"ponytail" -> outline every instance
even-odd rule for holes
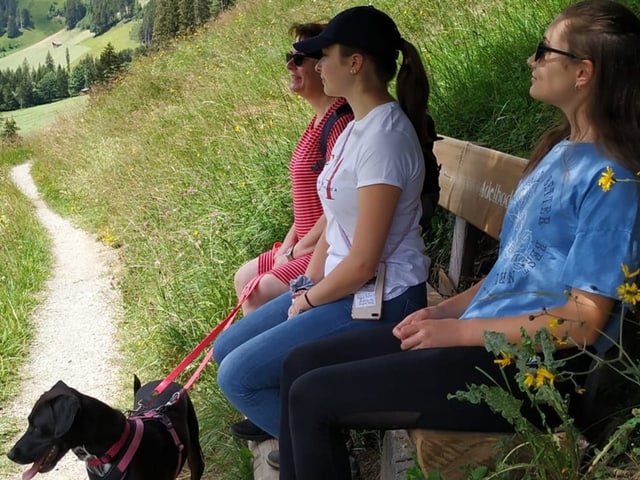
[[[396,93],[399,104],[412,123],[418,135],[423,151],[427,146],[430,151],[436,136],[433,122],[428,114],[428,105],[430,90],[428,78],[420,56],[414,45],[403,39],[400,47],[403,57],[403,61],[397,76]]]

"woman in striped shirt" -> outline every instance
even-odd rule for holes
[[[276,242],[273,248],[244,264],[235,274],[234,285],[239,299],[246,288],[254,288],[243,304],[243,314],[248,314],[263,304],[288,290],[290,280],[304,274],[316,244],[324,228],[325,223],[319,198],[316,189],[316,181],[324,164],[324,154],[321,147],[321,139],[325,126],[332,115],[346,103],[344,99],[325,95],[319,73],[314,69],[322,52],[301,53],[294,50],[286,55],[286,67],[290,74],[290,89],[305,99],[311,106],[315,113],[301,137],[293,152],[289,166],[293,205],[293,223],[282,242]],[[329,153],[336,140],[353,116],[349,110],[335,119],[327,134],[324,147]],[[313,37],[321,32],[325,25],[316,23],[295,24],[291,29],[297,41]]]

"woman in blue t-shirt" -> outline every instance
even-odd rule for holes
[[[575,355],[569,366],[573,371],[586,371],[591,359],[583,350],[604,351],[610,346],[602,332],[615,335],[619,323],[617,287],[625,281],[621,265],[637,266],[640,235],[640,185],[637,181],[609,183],[606,178],[633,178],[640,169],[640,20],[625,7],[613,2],[588,0],[568,7],[547,29],[534,54],[527,60],[532,72],[530,93],[533,98],[557,107],[565,115],[563,124],[546,132],[537,145],[507,211],[501,235],[499,258],[487,277],[463,293],[410,315],[396,326],[382,326],[364,333],[347,334],[297,347],[284,361],[281,392],[280,479],[349,479],[349,464],[342,433],[345,428],[418,428],[477,431],[511,431],[511,425],[486,406],[447,399],[447,395],[472,384],[488,383],[488,377],[501,378],[494,356],[483,347],[485,331],[503,332],[509,342],[520,343],[522,328],[531,336],[554,319],[568,319],[555,327],[553,334],[567,340]],[[573,385],[557,385],[562,392],[574,395]],[[515,371],[507,366],[506,375],[513,381]],[[523,413],[536,421],[532,409]],[[514,382],[512,392],[519,392]]]

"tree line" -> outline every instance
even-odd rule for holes
[[[96,34],[106,31],[119,21],[134,16],[141,18],[140,39],[143,45],[142,52],[149,46],[158,45],[171,38],[194,31],[214,15],[233,4],[234,0],[150,0],[142,9],[137,0],[66,0],[63,9],[68,28],[80,27],[89,23]],[[66,66],[56,65],[50,53],[47,53],[44,65],[32,68],[26,60],[15,70],[0,71],[0,111],[8,111],[35,106],[63,99],[77,94],[97,82],[107,82],[121,71],[132,59],[134,52],[130,50],[115,52],[113,45],[109,43],[97,59],[89,55],[80,60],[72,69],[70,65],[69,52],[66,52]],[[16,8],[16,0],[0,0],[0,6],[11,4]]]
[[[7,34],[8,38],[15,38],[19,36],[21,29],[33,27],[30,12],[27,8],[18,9],[17,0],[0,0],[0,36]]]
[[[98,35],[108,30],[120,21],[136,18],[142,21],[139,36],[141,43],[148,45],[165,41],[178,35],[191,33],[217,13],[233,4],[235,0],[148,0],[143,9],[138,0],[66,0],[64,7],[65,22],[68,29],[72,29],[78,26],[88,29]]]
[[[50,53],[47,54],[44,64],[37,67],[31,67],[25,59],[22,65],[15,70],[8,69],[0,72],[0,111],[7,111],[30,107],[63,99],[76,95],[97,82],[104,82],[108,81],[120,72],[132,60],[132,50],[127,50],[116,52],[113,45],[109,42],[97,59],[90,55],[85,56],[77,65],[71,69],[67,50],[67,66],[56,65]]]

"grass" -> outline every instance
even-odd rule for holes
[[[17,189],[9,179],[9,171],[11,167],[25,161],[29,157],[30,151],[21,149],[14,150],[0,144],[0,405],[8,401],[17,391],[19,384],[19,368],[26,354],[32,334],[28,316],[39,301],[38,294],[42,289],[50,269],[50,247],[48,236],[35,217],[32,205]]]
[[[18,134],[23,137],[28,137],[41,134],[51,127],[59,123],[65,124],[65,118],[70,115],[75,116],[85,108],[89,100],[89,96],[78,96],[62,100],[57,102],[9,112],[0,112],[0,119],[9,118],[13,118],[16,122],[19,128]]]
[[[339,10],[362,2],[347,0],[319,0],[303,2],[291,0],[246,0],[193,36],[174,42],[168,50],[135,60],[128,75],[119,79],[109,90],[93,95],[88,109],[79,117],[57,124],[45,134],[30,140],[35,162],[33,176],[51,206],[96,233],[108,232],[109,243],[120,248],[127,268],[121,285],[127,318],[121,328],[127,360],[143,378],[164,377],[235,304],[232,283],[235,268],[285,234],[291,216],[287,168],[290,152],[311,114],[307,104],[290,94],[282,57],[292,42],[287,33],[290,22],[328,19]],[[404,37],[418,45],[433,82],[432,112],[441,133],[485,144],[516,155],[526,155],[541,131],[554,121],[554,112],[532,101],[528,95],[530,73],[525,63],[550,20],[568,3],[562,0],[521,0],[468,2],[464,0],[379,0],[372,3],[394,16]],[[206,479],[249,479],[251,472],[247,448],[229,437],[227,425],[240,417],[217,390],[214,365],[206,368],[192,392],[201,423],[203,444],[207,460]]]
[[[71,66],[75,65],[80,59],[87,55],[91,55],[97,58],[103,50],[107,43],[111,42],[117,51],[125,49],[135,49],[140,45],[139,41],[131,39],[130,33],[137,23],[133,21],[117,25],[104,34],[96,37],[88,30],[68,30],[64,29],[56,31],[54,35],[16,51],[0,59],[0,70],[16,70],[25,60],[33,67],[45,63],[46,55],[50,53],[55,63],[66,67],[66,57],[68,53]],[[59,47],[53,47],[51,42],[54,40],[63,44]]]

